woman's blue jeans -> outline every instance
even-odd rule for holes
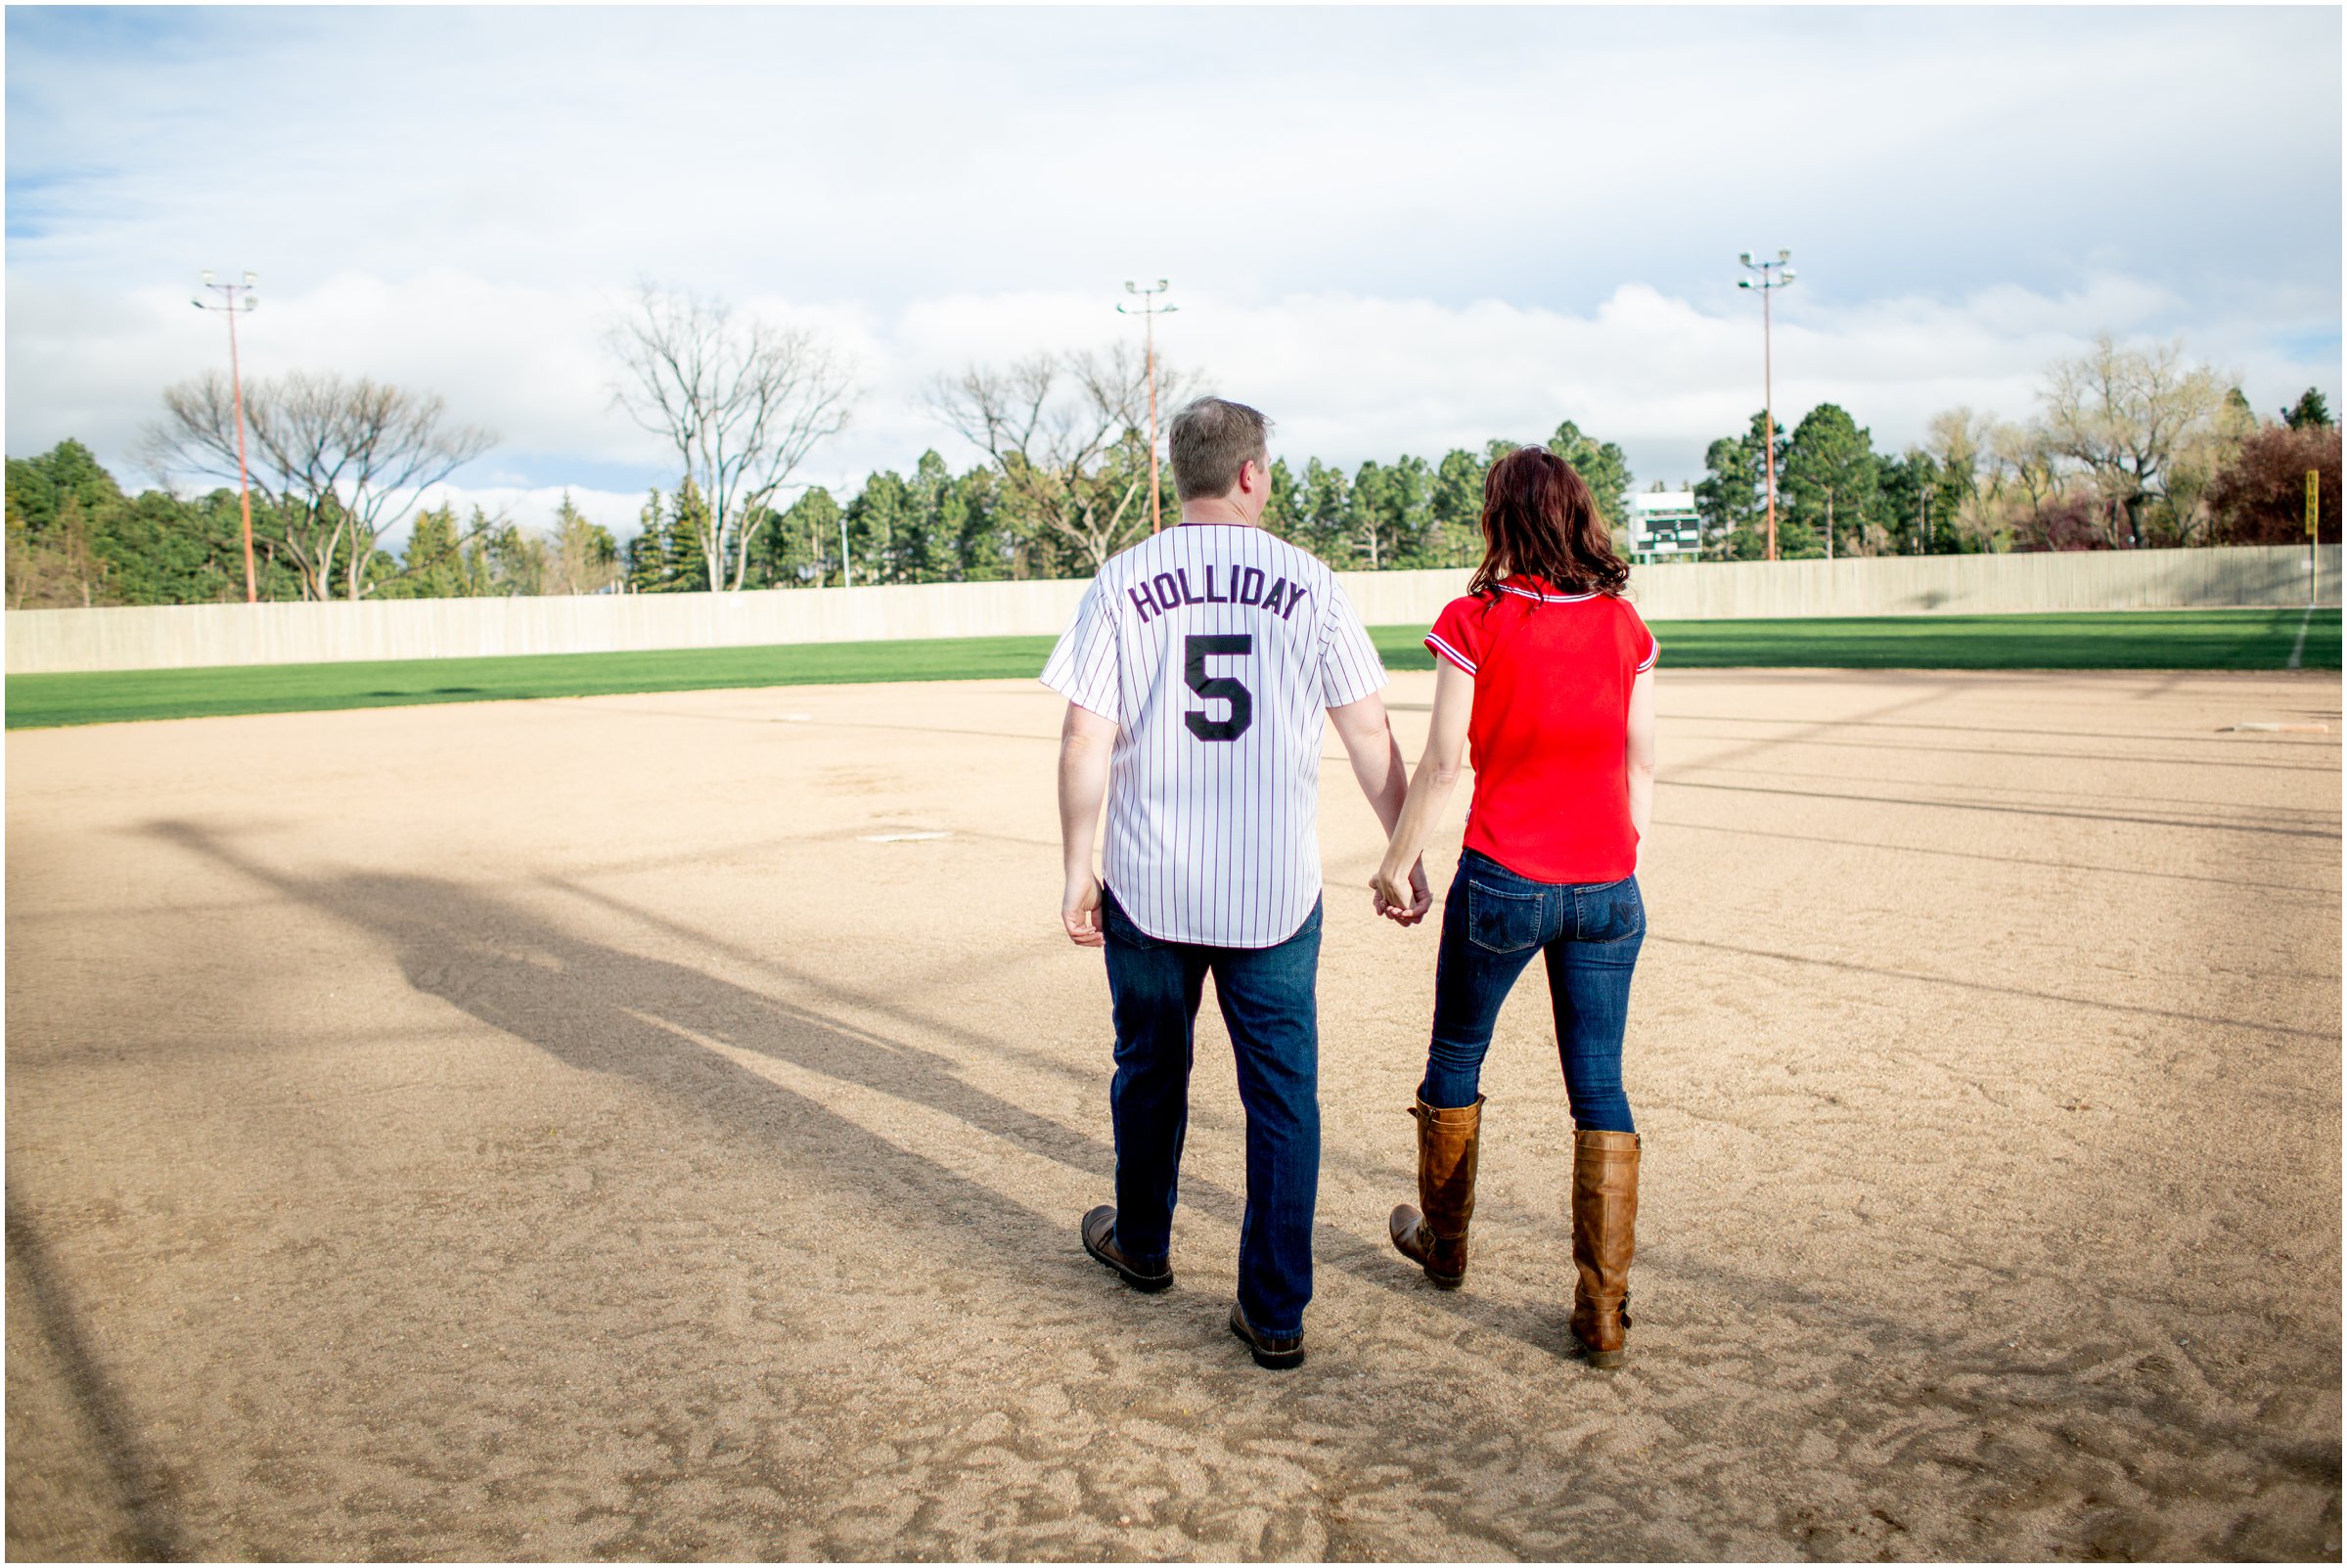
[[[1502,1005],[1535,952],[1545,959],[1562,1068],[1574,1122],[1583,1130],[1636,1132],[1620,1077],[1631,980],[1647,924],[1636,876],[1604,884],[1553,884],[1527,880],[1476,851],[1464,851],[1444,909],[1431,1043],[1420,1098],[1436,1108],[1471,1105],[1478,1093],[1480,1071]]]

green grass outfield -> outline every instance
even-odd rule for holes
[[[651,651],[83,673],[14,677],[6,682],[6,723],[12,729],[158,719],[503,699],[776,686],[1034,676],[1053,644],[1047,636]],[[2045,614],[1654,622],[1665,667],[1827,667],[1830,668],[2275,670],[2285,668],[2303,626],[2302,667],[2337,671],[2342,663],[2339,610],[2218,609]],[[1382,627],[1372,631],[1380,651],[1395,670],[1431,668],[1419,627]]]

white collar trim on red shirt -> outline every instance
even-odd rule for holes
[[[1570,603],[1586,601],[1600,596],[1594,593],[1571,595],[1551,595],[1504,584],[1496,585],[1501,592],[1548,603]]]

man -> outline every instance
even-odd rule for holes
[[[1139,1290],[1165,1290],[1196,1010],[1209,973],[1234,1046],[1246,1125],[1246,1200],[1232,1327],[1265,1368],[1300,1366],[1319,1162],[1316,983],[1322,910],[1316,817],[1324,711],[1333,722],[1359,784],[1389,833],[1407,795],[1406,771],[1378,694],[1386,674],[1357,615],[1327,565],[1256,526],[1269,495],[1268,421],[1246,405],[1204,397],[1176,413],[1168,436],[1182,523],[1116,556],[1102,567],[1041,678],[1067,698],[1058,784],[1065,868],[1062,924],[1078,946],[1105,947],[1116,1040],[1110,1101],[1116,1149],[1115,1203],[1092,1209],[1080,1224],[1085,1250]],[[1404,924],[1422,918],[1431,903],[1422,868],[1412,874],[1412,909],[1377,908]],[[1093,873],[1093,841],[1106,795],[1105,884]]]

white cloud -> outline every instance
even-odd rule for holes
[[[1194,291],[1158,331],[1169,363],[1204,370],[1213,390],[1258,403],[1279,422],[1282,453],[1344,464],[1546,434],[1562,418],[1623,445],[1643,479],[1693,477],[1710,439],[1736,431],[1762,401],[1758,304],[1739,294],[1715,311],[1642,284],[1622,284],[1586,314],[1486,300],[1462,305],[1327,292],[1244,302]],[[458,477],[452,493],[542,525],[565,484],[599,522],[631,533],[646,486],[669,478],[663,445],[610,407],[598,334],[614,292],[495,285],[441,269],[401,285],[345,273],[309,291],[272,297],[244,327],[248,373],[329,366],[439,391],[455,417],[497,428],[503,445]],[[1915,294],[1844,303],[1799,283],[1779,296],[1775,334],[1776,408],[1788,424],[1821,400],[1842,403],[1889,448],[1918,440],[1931,414],[1961,404],[2017,418],[2030,412],[2043,367],[2102,332],[2161,336],[2181,316],[2174,294],[2139,279],[2099,274],[2064,296],[1999,284],[1952,303]],[[934,418],[923,396],[931,380],[968,364],[1095,344],[1140,329],[1094,293],[1025,291],[918,300],[889,317],[763,298],[742,308],[824,330],[858,363],[865,393],[847,433],[817,453],[801,478],[846,494],[876,468],[907,469],[931,445],[959,468],[979,457]],[[151,388],[223,361],[222,324],[157,290],[115,303],[87,297],[95,329],[54,336],[47,310],[9,336],[10,374],[55,389],[35,407],[14,402],[10,427],[30,450],[78,434],[112,464],[125,458],[154,394],[109,398],[109,388]],[[2258,407],[2279,406],[2310,381],[2336,387],[2335,365],[2276,349],[2261,324],[2206,319],[2187,346],[2243,381]],[[25,289],[49,305],[48,285]]]
[[[1166,352],[1275,414],[1287,452],[1348,463],[1545,431],[1564,416],[1624,444],[1643,475],[1682,478],[1759,403],[1758,311],[1733,289],[1738,247],[1793,244],[1803,279],[1778,300],[1778,405],[1839,401],[1893,445],[1950,403],[2024,412],[2040,366],[2099,331],[2184,338],[2271,409],[2311,383],[2339,394],[2339,13],[2333,9],[1311,9],[1253,12],[1235,50],[1227,11],[467,8],[85,12],[20,7],[8,13],[8,451],[22,455],[77,434],[119,467],[166,382],[224,364],[223,330],[171,280],[203,265],[261,268],[266,300],[244,336],[250,372],[327,368],[430,388],[503,443],[459,480],[473,492],[536,496],[566,483],[617,498],[665,474],[659,443],[610,407],[599,327],[640,271],[830,330],[860,363],[866,399],[807,477],[845,488],[930,446],[969,462],[920,397],[937,373],[1137,330],[1113,311],[1122,278],[1172,277],[1182,311],[1163,323]],[[221,96],[224,62],[269,90]]]

